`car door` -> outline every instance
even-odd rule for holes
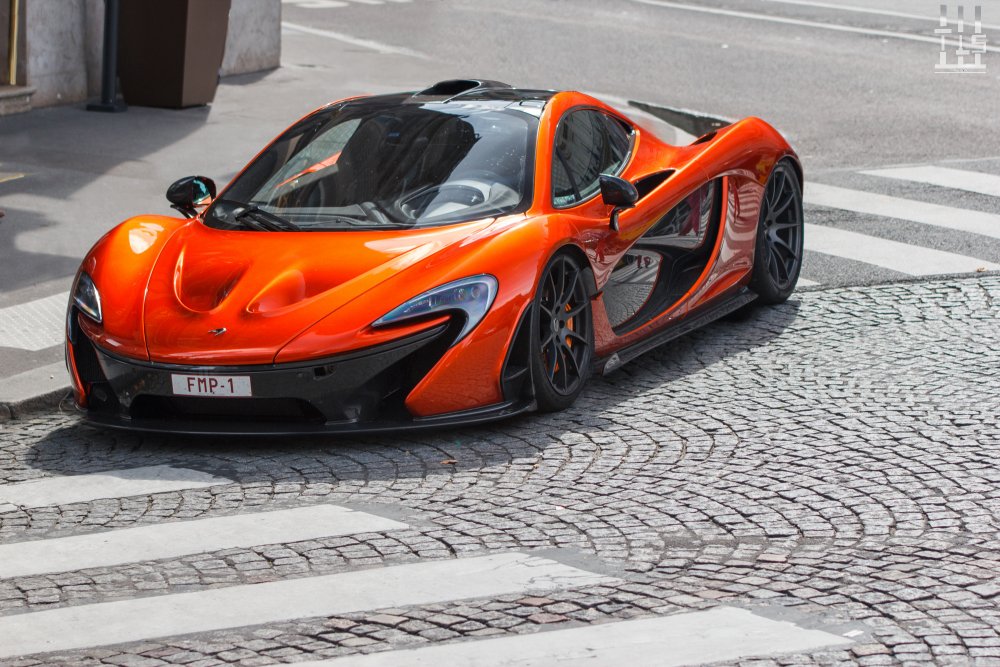
[[[702,184],[666,211],[646,215],[632,224],[643,229],[616,263],[604,288],[604,302],[610,324],[617,335],[623,335],[647,324],[673,308],[698,281],[711,259],[721,222],[720,214],[722,190],[721,178]]]
[[[639,328],[671,309],[695,283],[707,264],[718,228],[721,184],[715,181],[704,184],[667,210],[663,203],[674,196],[668,192],[644,196],[668,177],[669,169],[640,179],[642,197],[634,210],[625,214],[621,233],[607,229],[608,208],[600,198],[600,174],[619,175],[625,170],[634,147],[635,133],[630,125],[598,109],[582,108],[568,111],[557,126],[552,162],[552,204],[555,209],[569,209],[589,218],[602,237],[595,245],[594,262],[608,319],[616,334],[621,335]]]

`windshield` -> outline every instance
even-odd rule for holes
[[[316,113],[292,127],[261,154],[206,212],[205,223],[215,228],[296,231],[421,227],[448,224],[523,211],[530,207],[533,151],[538,119],[530,114],[498,107],[450,104],[402,105],[397,102],[348,104]]]

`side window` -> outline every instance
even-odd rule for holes
[[[615,174],[621,169],[629,150],[631,139],[630,130],[615,118],[596,110],[580,110],[571,112],[561,120],[557,129],[553,157],[553,202],[556,207],[569,207],[588,198],[599,190],[599,175],[604,174]]]
[[[618,120],[605,114],[600,114],[599,117],[605,126],[606,135],[608,140],[607,146],[611,163],[602,173],[614,174],[620,171],[628,154],[631,142],[631,129]]]

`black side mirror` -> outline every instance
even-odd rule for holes
[[[215,198],[217,191],[214,181],[208,177],[200,176],[189,176],[176,181],[168,188],[166,196],[171,203],[171,207],[189,218],[197,215],[197,206]]]
[[[640,197],[635,186],[627,180],[615,176],[601,175],[599,180],[603,203],[616,207],[611,211],[610,226],[613,231],[619,231],[618,216],[622,210],[633,208]]]

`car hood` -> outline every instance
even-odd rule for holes
[[[491,224],[491,219],[451,226],[411,231],[265,232],[215,230],[195,221],[171,236],[153,266],[143,306],[143,326],[150,361],[165,363],[219,365],[270,364],[282,347],[318,321],[402,271]],[[388,310],[398,304],[373,304],[373,320]]]

